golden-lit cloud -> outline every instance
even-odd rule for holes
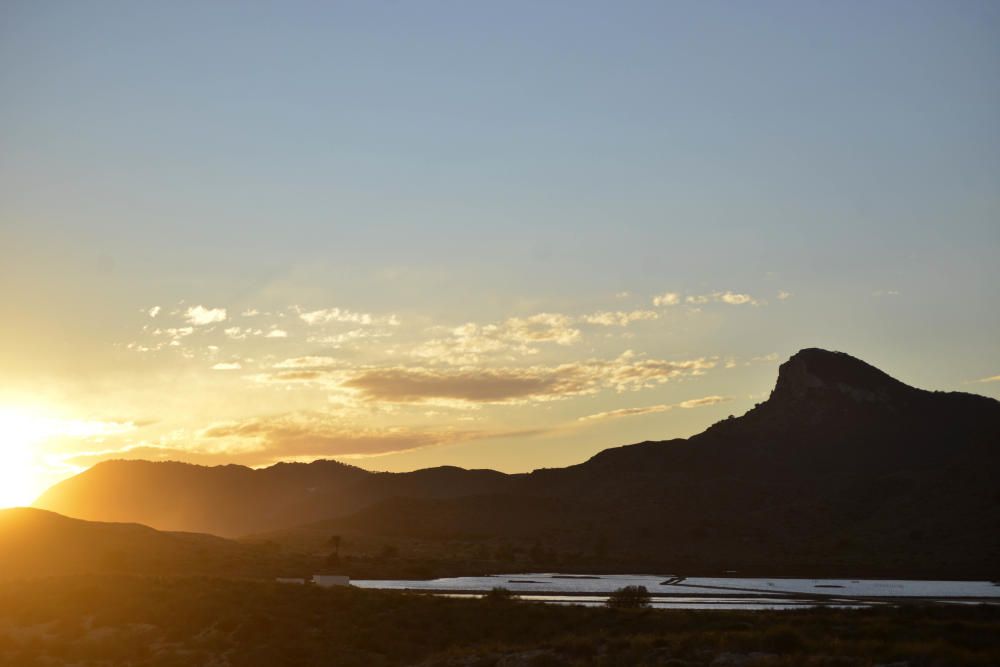
[[[193,326],[202,326],[222,322],[227,319],[227,312],[225,308],[207,308],[201,305],[188,308],[185,312],[184,316],[186,321]]]
[[[235,370],[239,370],[243,367],[239,362],[220,362],[211,366],[212,370],[224,371]]]
[[[554,313],[541,313],[524,318],[510,318],[504,322],[501,333],[504,338],[515,342],[528,343],[552,342],[561,345],[569,345],[579,339],[580,331],[572,326],[572,318],[566,315]]]
[[[1000,375],[993,376],[987,377],[977,380],[977,382],[982,383],[1000,382]]]

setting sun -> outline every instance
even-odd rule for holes
[[[5,407],[0,409],[0,502],[0,508],[30,505],[46,487],[53,482],[53,476],[59,474],[65,477],[67,464],[45,450],[45,446],[54,438],[71,438],[79,442],[85,442],[90,439],[127,431],[133,428],[133,424],[62,418],[46,415],[33,408]]]
[[[29,505],[40,490],[36,445],[45,438],[49,420],[11,409],[0,409],[0,444],[2,455],[0,462],[0,508]]]

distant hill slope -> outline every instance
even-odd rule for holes
[[[31,508],[0,509],[0,579],[73,574],[112,573],[266,575],[295,570],[301,559],[288,559],[272,548],[241,544],[211,535],[162,532],[137,524],[91,522],[68,518],[52,512]]]
[[[205,532],[228,537],[237,537],[350,513],[392,496],[453,497],[501,489],[509,480],[507,475],[489,470],[473,471],[452,467],[433,468],[403,474],[374,473],[335,461],[322,460],[311,463],[282,463],[260,470],[237,465],[208,467],[178,462],[106,461],[47,490],[33,506],[84,519],[140,522],[160,529]]]
[[[518,475],[444,468],[400,474],[372,473],[330,462],[277,466],[259,472],[237,467],[203,468],[183,464],[105,463],[51,489],[37,505],[88,517],[115,518],[234,534],[313,523],[283,535],[329,535],[331,531],[428,539],[502,539],[538,542],[564,554],[609,553],[619,563],[670,570],[715,569],[767,570],[773,573],[806,572],[973,576],[1000,576],[1000,402],[972,394],[931,392],[914,388],[847,354],[807,348],[782,364],[771,397],[741,417],[726,420],[687,440],[643,443],[606,450],[579,465]]]

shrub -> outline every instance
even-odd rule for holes
[[[617,608],[640,608],[650,606],[651,597],[645,586],[626,586],[615,591],[610,595],[606,603],[608,607]]]

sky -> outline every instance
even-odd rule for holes
[[[239,3],[6,1],[0,13],[0,505],[27,504],[48,485],[105,459],[128,458],[262,466],[281,460],[336,458],[373,470],[401,471],[444,464],[518,471],[578,463],[608,446],[689,436],[768,397],[781,361],[805,346],[846,351],[917,387],[1000,395],[1000,5],[988,2],[255,2]]]

